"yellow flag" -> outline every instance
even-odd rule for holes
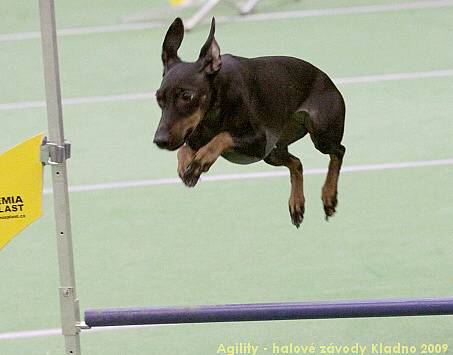
[[[26,227],[41,216],[42,210],[43,167],[40,161],[40,147],[44,136],[40,134],[33,137],[11,149],[0,156],[0,249],[2,249],[9,241]]]

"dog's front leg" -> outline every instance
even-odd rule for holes
[[[182,181],[186,184],[186,182],[184,179],[184,175],[189,165],[195,157],[196,151],[191,148],[186,144],[185,144],[177,151],[178,165],[177,172]]]
[[[213,164],[224,151],[233,147],[234,145],[234,140],[230,133],[226,132],[222,132],[217,135],[207,144],[198,150],[194,155],[192,160],[183,173],[182,179],[186,186],[192,187],[196,185],[201,174],[208,171]]]

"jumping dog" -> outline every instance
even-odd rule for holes
[[[232,163],[247,164],[262,160],[273,166],[286,166],[290,171],[291,189],[289,201],[289,209],[292,222],[296,227],[300,226],[304,215],[303,168],[300,160],[288,152],[288,146],[302,138],[308,133],[317,150],[330,156],[328,171],[321,197],[323,202],[326,220],[335,213],[337,202],[337,185],[345,148],[341,143],[344,129],[345,105],[341,94],[332,81],[325,73],[308,62],[292,57],[277,56],[246,58],[228,54],[221,55],[219,46],[215,38],[215,18],[211,24],[210,33],[195,62],[183,62],[177,54],[184,36],[184,27],[181,18],[176,18],[166,33],[162,49],[162,58],[164,70],[162,83],[156,94],[157,101],[162,111],[160,122],[153,141],[160,148],[172,151],[178,149],[178,174],[186,186],[192,187],[196,185],[202,173],[207,172],[220,155]]]

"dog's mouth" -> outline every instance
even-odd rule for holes
[[[174,151],[178,149],[184,144],[185,144],[190,135],[193,133],[194,129],[194,127],[188,129],[183,138],[183,139],[175,144],[175,142],[172,143],[174,144],[170,144],[166,147],[164,148],[170,151]]]

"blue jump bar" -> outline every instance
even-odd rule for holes
[[[453,315],[453,298],[437,298],[433,299],[400,299],[322,302],[297,302],[281,303],[214,305],[208,306],[154,308],[124,308],[102,309],[90,309],[85,311],[85,323],[91,327],[116,326],[155,324],[205,323],[218,322],[263,321],[282,320],[311,319],[342,318],[385,317],[408,316]]]

